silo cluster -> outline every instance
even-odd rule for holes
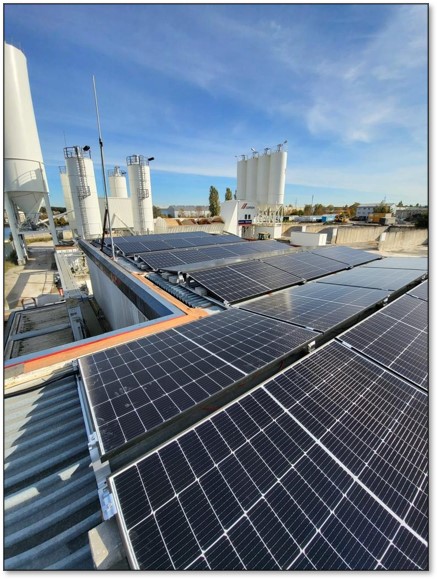
[[[249,159],[243,154],[237,163],[237,198],[240,200],[250,200],[256,202],[259,209],[263,209],[283,205],[285,193],[285,180],[287,160],[287,153],[283,148],[283,144],[278,144],[276,152],[267,147],[261,155],[256,151],[252,150],[252,155]]]
[[[122,198],[127,198],[128,196],[127,185],[126,181],[125,172],[122,171],[119,166],[115,166],[113,170],[108,172],[108,176],[110,195],[111,197]]]

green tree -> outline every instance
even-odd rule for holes
[[[225,197],[225,201],[233,200],[232,199],[233,197],[231,189],[228,187],[227,189],[226,187]]]
[[[414,216],[415,226],[418,228],[428,228],[428,213],[418,214]]]
[[[402,201],[401,200],[398,204],[397,203],[398,207],[403,207],[404,206]]]
[[[319,203],[320,204],[315,204],[314,209],[314,215],[323,215],[325,212],[325,206]]]
[[[357,212],[357,209],[360,204],[359,202],[354,202],[349,208],[349,214],[351,218],[355,217]]]
[[[381,201],[379,205],[375,206],[373,213],[390,213],[390,206],[386,204],[386,202],[385,201]]]
[[[210,187],[209,202],[209,209],[211,216],[212,217],[220,215],[220,207],[219,194],[217,189],[213,186]]]
[[[153,205],[153,218],[156,218],[161,216],[161,212],[159,207]]]
[[[313,211],[312,205],[310,204],[306,204],[304,207],[303,211],[303,215],[312,215]]]

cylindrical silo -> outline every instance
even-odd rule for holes
[[[287,159],[287,152],[282,149],[282,145],[278,145],[278,150],[271,154],[270,167],[270,172],[268,194],[268,202],[269,206],[283,205],[285,194],[285,182]]]
[[[256,202],[257,186],[257,177],[258,157],[258,153],[254,152],[252,157],[247,160],[246,190],[246,199],[251,201]]]
[[[42,154],[34,111],[28,73],[26,57],[21,50],[5,42],[4,49],[4,181],[5,207],[7,211],[19,263],[25,263],[25,253],[22,249],[22,242],[19,238],[20,225],[17,220],[17,208],[24,212],[27,223],[36,224],[39,219],[39,211],[42,205],[45,205],[49,221],[49,227],[54,243],[58,242],[50,204],[48,184]]]
[[[237,163],[237,198],[240,200],[246,200],[246,187],[247,167],[247,163],[246,156],[242,155],[240,159]]]
[[[64,153],[75,215],[76,228],[79,236],[85,239],[95,238],[102,235],[102,226],[93,164],[90,153],[89,146],[84,148],[77,146],[64,148]]]
[[[64,198],[67,214],[67,218],[71,229],[73,232],[76,228],[74,209],[69,180],[66,166],[60,166],[59,169],[60,173],[60,177]]]
[[[257,177],[257,186],[256,199],[258,207],[261,208],[266,207],[268,203],[269,177],[270,169],[270,149],[265,149],[263,155],[258,158]]]
[[[109,188],[111,197],[124,198],[128,197],[127,185],[126,181],[125,172],[121,171],[120,166],[115,166],[113,171],[109,171]]]
[[[153,209],[149,161],[153,159],[148,159],[141,155],[133,155],[127,158],[127,164],[132,203],[132,210],[134,221],[134,231],[138,234],[142,234],[149,233],[154,231]]]

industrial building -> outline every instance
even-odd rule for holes
[[[65,147],[65,168],[59,172],[77,240],[74,248],[54,247],[62,299],[50,306],[12,311],[5,333],[4,393],[5,397],[4,566],[6,570],[335,570],[423,570],[428,568],[428,263],[426,258],[384,258],[377,253],[337,246],[297,248],[276,240],[283,208],[287,154],[283,144],[237,161],[237,199],[226,203],[224,232],[212,234],[198,226],[183,232],[154,233],[150,164],[153,158],[137,154],[127,157],[130,198],[119,166],[109,175],[110,196],[99,204],[90,147]],[[18,205],[22,197],[49,200],[36,135],[28,173],[36,173],[35,192],[26,180],[21,191],[10,169],[5,197]],[[129,234],[112,236],[112,202]],[[13,157],[21,154],[9,148],[7,162],[17,173],[25,169]],[[109,209],[110,228],[103,232],[101,211]],[[271,231],[271,240],[256,240],[260,232]],[[81,284],[84,267],[90,276],[90,286]],[[130,201],[131,220],[125,216]]]

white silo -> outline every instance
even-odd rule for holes
[[[278,206],[284,204],[285,190],[285,183],[287,160],[287,152],[283,150],[283,144],[277,145],[277,151],[271,154],[269,183],[268,194],[268,202],[269,206]]]
[[[122,171],[119,166],[115,166],[113,170],[108,172],[109,179],[109,188],[111,197],[124,198],[128,198],[127,184],[126,181],[125,172]]]
[[[257,204],[259,208],[265,208],[268,203],[269,180],[270,166],[270,149],[266,148],[263,155],[259,157],[258,161],[257,172],[257,181],[256,198]]]
[[[240,200],[246,200],[246,189],[247,167],[247,161],[245,155],[241,155],[241,159],[237,161],[237,198]]]
[[[73,232],[76,228],[74,209],[69,180],[66,166],[60,166],[59,169],[60,173],[60,177],[64,198],[67,214],[67,218],[71,229]]]
[[[12,45],[5,43],[4,48],[4,181],[5,203],[15,244],[19,262],[24,263],[25,255],[19,235],[19,225],[16,218],[17,208],[23,211],[29,224],[34,224],[38,223],[40,207],[44,204],[46,208],[53,241],[57,243],[56,231],[51,210],[48,186],[32,101],[26,58],[22,51]]]
[[[153,158],[146,158],[142,155],[132,155],[127,158],[127,163],[132,205],[132,210],[134,222],[134,231],[138,234],[153,233],[154,229],[153,210],[150,171],[149,163]]]
[[[246,199],[251,201],[256,202],[257,184],[257,178],[258,156],[258,152],[254,151],[251,158],[247,160],[246,190]]]
[[[100,219],[100,213],[94,169],[89,147],[85,147],[74,146],[64,148],[64,153],[75,215],[76,228],[79,236],[85,239],[95,238],[102,235],[102,223]]]

